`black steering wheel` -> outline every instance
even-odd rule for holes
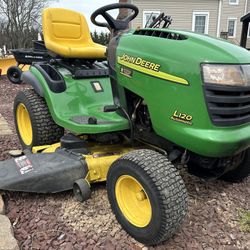
[[[134,5],[126,3],[117,3],[113,4],[107,5],[98,9],[91,15],[91,19],[92,23],[98,26],[102,27],[106,27],[112,30],[118,31],[127,29],[128,27],[129,22],[135,18],[138,14],[139,13],[139,9]],[[106,12],[108,11],[116,9],[121,9],[121,8],[134,10],[133,11],[129,16],[128,16],[123,19],[115,19],[109,14]],[[99,16],[100,15],[104,17],[104,19],[108,22],[100,22],[96,20],[97,16]]]

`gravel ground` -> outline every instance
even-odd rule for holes
[[[104,183],[93,186],[92,198],[82,204],[75,201],[71,192],[51,195],[41,195],[22,193],[5,192],[4,197],[6,204],[7,214],[14,226],[14,233],[22,249],[140,249],[146,249],[146,247],[132,239],[120,226],[116,221],[110,209]],[[181,173],[188,189],[189,197],[189,210],[188,215],[183,226],[172,239],[154,249],[204,249],[208,250],[217,249],[250,249],[250,232],[242,232],[239,220],[240,211],[250,210],[250,178],[239,184],[230,184],[220,181],[206,182],[187,173],[186,169],[182,169]],[[4,78],[0,78],[0,112],[9,123],[13,131],[12,102],[17,91],[28,86],[16,86],[11,84]],[[20,148],[16,134],[0,137],[0,161],[8,158],[7,150]]]

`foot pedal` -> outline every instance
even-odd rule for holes
[[[93,125],[97,124],[97,118],[93,116],[73,116],[75,117],[71,117],[70,120],[78,124],[93,124]]]
[[[97,124],[97,118],[95,117],[89,117],[88,122],[88,124]]]
[[[104,106],[104,107],[103,111],[106,112],[113,112],[117,110],[119,108],[115,105],[108,105]]]

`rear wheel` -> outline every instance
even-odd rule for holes
[[[56,124],[55,123],[52,118],[49,111],[44,99],[37,94],[33,89],[27,89],[18,93],[14,101],[14,115],[16,131],[19,138],[21,144],[24,149],[29,149],[34,146],[45,145],[49,145],[58,142],[64,133],[64,129]]]
[[[187,192],[183,181],[178,172],[168,159],[164,156],[154,151],[153,150],[136,150],[125,155],[113,163],[109,170],[107,177],[107,187],[108,197],[113,211],[118,221],[127,232],[138,241],[148,245],[154,245],[166,240],[172,236],[181,224],[187,211]]]

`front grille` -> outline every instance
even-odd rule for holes
[[[138,30],[137,30],[132,34],[137,35],[146,36],[157,37],[166,39],[175,40],[185,40],[188,38],[184,35],[168,31],[157,30],[153,29],[140,29]]]
[[[230,126],[239,125],[250,122],[250,87],[240,87],[220,86],[209,84],[210,85],[205,84],[204,87],[205,97],[209,114],[211,119],[214,125],[223,126]]]

